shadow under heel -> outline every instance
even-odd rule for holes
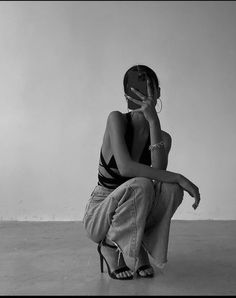
[[[114,249],[118,249],[116,248],[118,247],[110,245],[104,242],[105,241],[100,241],[97,247],[97,251],[98,251],[100,258],[100,265],[101,273],[105,272],[104,271],[103,264],[103,260],[106,263],[109,276],[113,279],[124,280],[129,280],[133,279],[133,275],[131,276],[124,277],[118,278],[116,275],[123,272],[131,270],[128,268],[130,267],[125,266],[121,268],[117,269],[112,272],[111,273],[110,267],[106,259],[103,255],[101,251],[101,246],[107,246]]]

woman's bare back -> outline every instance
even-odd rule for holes
[[[130,150],[130,155],[131,159],[138,162],[139,161],[146,144],[149,136],[149,127],[136,127],[132,121],[133,133],[132,140],[132,144]],[[101,150],[106,164],[109,164],[109,162],[113,156],[113,152],[108,127],[108,125],[106,125]],[[99,164],[99,172],[106,177],[111,178],[111,175],[108,174],[105,168]],[[125,113],[120,113],[122,116],[122,120],[124,125],[127,126],[127,114]],[[163,138],[164,142],[168,134],[166,132],[162,131]],[[112,171],[118,174],[120,174],[118,169],[116,168],[112,168]]]

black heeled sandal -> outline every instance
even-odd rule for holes
[[[116,248],[118,247],[107,244],[105,241],[100,241],[97,247],[97,250],[100,256],[100,265],[101,273],[103,273],[103,260],[105,260],[105,264],[106,263],[109,276],[114,279],[125,280],[129,280],[133,279],[133,275],[131,276],[123,277],[119,278],[116,276],[118,273],[122,273],[122,272],[130,270],[130,268],[126,266],[123,267],[115,270],[112,272],[111,273],[110,267],[106,259],[103,255],[101,251],[101,247],[103,246],[107,246],[114,249],[118,249]]]
[[[147,269],[151,269],[154,270],[152,266],[149,264],[145,264],[147,265],[143,265],[139,267],[136,271],[137,275],[142,278],[150,278],[154,277],[154,272],[150,273],[146,273],[146,275],[142,275],[141,276],[140,271],[143,271]],[[142,246],[144,249],[146,253],[147,253],[147,252],[144,246]]]

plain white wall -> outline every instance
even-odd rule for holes
[[[97,182],[97,172],[99,153],[107,117],[111,110],[126,112],[126,104],[123,94],[122,82],[125,71],[134,64],[145,64],[153,68],[160,79],[163,107],[160,117],[162,128],[172,135],[173,145],[169,161],[169,170],[182,173],[199,186],[203,201],[195,212],[192,208],[193,199],[186,193],[183,203],[174,216],[175,219],[236,219],[235,188],[236,159],[235,154],[236,136],[235,132],[236,116],[236,3],[224,1],[181,2],[141,1],[98,1],[0,2],[0,209],[0,220],[81,220],[89,195]]]

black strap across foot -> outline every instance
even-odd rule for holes
[[[129,271],[130,270],[129,267],[125,266],[125,267],[120,268],[113,271],[111,274],[114,278],[119,279],[127,279],[125,280],[129,279],[133,279],[133,278],[132,274],[131,276],[122,277],[120,278],[116,276],[117,274],[122,273],[126,271]]]

